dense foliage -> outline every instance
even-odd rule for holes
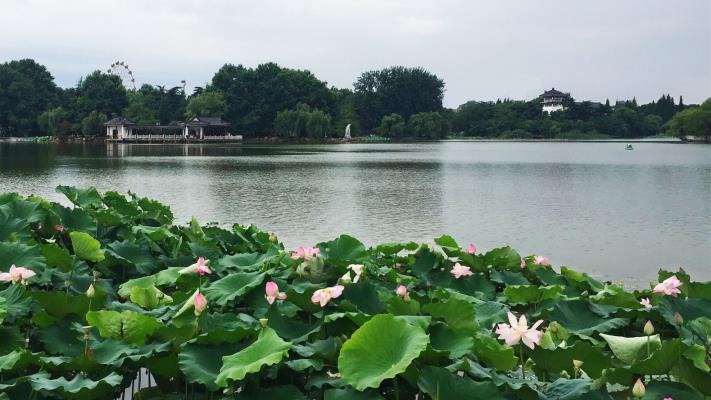
[[[705,101],[701,106],[697,107],[688,108],[676,114],[669,123],[670,132],[680,137],[693,136],[700,138],[704,138],[705,142],[711,142],[711,98]]]
[[[189,95],[182,86],[167,87],[145,84],[136,90],[126,90],[119,77],[95,71],[80,80],[75,88],[59,89],[47,69],[32,60],[21,60],[0,64],[0,136],[25,136],[49,134],[59,136],[74,134],[95,135],[102,133],[105,120],[121,115],[139,124],[175,124],[193,116],[221,117],[231,123],[233,132],[248,136],[285,135],[282,126],[276,127],[279,112],[293,112],[300,103],[324,113],[330,119],[325,136],[341,137],[350,123],[352,135],[380,135],[389,139],[435,139],[451,135],[493,138],[523,138],[590,139],[645,137],[665,132],[681,136],[705,136],[709,133],[707,112],[688,111],[670,123],[673,115],[695,107],[686,106],[680,97],[678,105],[669,94],[647,104],[638,105],[635,99],[604,104],[587,101],[576,102],[572,97],[566,99],[566,109],[549,115],[541,111],[541,98],[524,101],[469,101],[454,110],[443,108],[442,102],[445,88],[443,80],[425,69],[398,66],[362,73],[350,89],[331,88],[309,71],[285,68],[273,63],[265,63],[253,68],[228,63],[219,69],[206,87],[198,87]]]
[[[201,226],[194,220],[187,226],[175,226],[170,208],[149,199],[87,189],[57,187],[73,203],[72,207],[11,193],[0,196],[0,376],[0,399],[56,398],[113,399],[134,380],[139,369],[148,368],[157,386],[142,389],[137,399],[219,398],[258,399],[484,399],[626,399],[632,394],[647,399],[701,399],[711,395],[709,350],[711,337],[711,283],[694,282],[681,270],[674,275],[660,270],[660,285],[632,292],[618,284],[604,283],[563,266],[556,272],[541,255],[523,257],[507,246],[478,255],[473,245],[463,250],[450,236],[436,238],[437,248],[413,243],[388,243],[368,248],[349,235],[287,253],[275,236],[251,226]]]
[[[274,130],[277,135],[282,137],[297,138],[310,138],[317,139],[327,137],[330,132],[331,118],[328,114],[318,109],[312,109],[307,105],[303,103],[299,103],[294,110],[285,110],[278,113],[274,123]]]

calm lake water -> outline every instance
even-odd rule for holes
[[[568,265],[605,279],[624,279],[633,284],[654,280],[659,267],[683,267],[698,279],[711,280],[711,147],[703,145],[636,143],[634,151],[625,151],[623,143],[523,143],[443,142],[420,144],[366,144],[280,146],[224,145],[66,145],[0,143],[0,190],[39,195],[67,203],[54,189],[58,185],[94,186],[101,190],[131,191],[168,203],[181,223],[195,216],[202,222],[257,224],[262,229],[276,232],[288,246],[310,245],[348,232],[368,245],[395,240],[429,241],[446,232],[463,244],[474,242],[481,251],[509,244],[524,254],[547,254],[554,265]]]

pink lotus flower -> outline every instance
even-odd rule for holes
[[[527,268],[526,267],[526,260],[523,258],[521,258],[520,268],[523,269]]]
[[[12,284],[20,283],[23,285],[27,285],[27,280],[37,274],[33,271],[23,267],[16,267],[14,264],[10,267],[9,272],[4,273],[0,273],[0,281],[12,282]]]
[[[322,289],[316,290],[313,294],[311,298],[312,303],[316,304],[320,304],[321,307],[324,307],[331,299],[338,298],[342,293],[344,289],[344,285],[334,285],[336,286],[329,287]]]
[[[642,300],[641,298],[640,304],[644,306],[646,308],[651,308],[652,306],[651,302],[650,302],[649,298],[643,298]]]
[[[206,298],[203,294],[199,293],[194,297],[193,301],[194,305],[194,311],[196,316],[200,316],[203,311],[207,308],[207,300]]]
[[[673,275],[654,287],[653,292],[658,293],[662,293],[665,295],[670,295],[676,297],[682,292],[678,288],[684,284],[675,276],[677,275]]]
[[[410,300],[409,293],[407,289],[404,285],[400,285],[396,290],[397,297],[398,296],[399,296],[403,298],[403,300],[408,301]]]
[[[316,257],[320,256],[320,249],[308,246],[306,247],[299,247],[296,251],[291,254],[291,259],[295,260],[300,259],[309,260]]]
[[[671,397],[666,397],[662,400],[673,400],[673,398]]]
[[[532,326],[528,328],[525,315],[522,315],[517,322],[514,313],[508,312],[508,318],[510,325],[504,323],[498,324],[495,333],[499,335],[499,339],[504,340],[507,345],[512,346],[517,344],[521,341],[532,350],[539,342],[544,333],[536,329],[543,323],[543,320],[539,320]]]
[[[469,276],[473,275],[473,274],[468,266],[463,266],[456,262],[451,271],[451,274],[455,277],[453,278],[458,279],[463,276]]]
[[[212,272],[208,266],[206,265],[206,261],[204,257],[199,257],[197,262],[196,264],[195,271],[201,275],[202,276],[211,274]]]
[[[275,300],[285,300],[287,297],[286,293],[279,291],[278,285],[274,282],[271,281],[266,283],[265,290],[266,293],[265,296],[269,304],[273,304]]]
[[[472,243],[470,243],[467,250],[469,254],[474,255],[476,251],[476,246]]]
[[[536,255],[535,257],[534,255],[534,264],[539,265],[550,266],[549,258],[545,256]]]
[[[351,264],[346,268],[352,270],[355,274],[355,276],[352,281],[353,283],[357,283],[359,280],[365,268],[365,266],[361,264]],[[350,275],[351,274],[347,273],[348,277],[350,280]]]
[[[54,224],[53,227],[55,230],[56,231],[60,233],[64,233],[65,232],[65,228],[62,225],[58,224]]]

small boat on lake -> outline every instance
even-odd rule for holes
[[[633,144],[627,144],[626,146],[626,150],[634,150],[633,146],[631,145]]]

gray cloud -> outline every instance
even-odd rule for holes
[[[666,1],[662,0],[535,1],[400,0],[208,1],[167,0],[151,1],[127,0],[99,1],[3,0],[0,15],[0,61],[30,57],[48,66],[60,85],[69,86],[94,69],[106,69],[113,61],[123,60],[130,64],[138,81],[171,86],[186,78],[189,86],[205,85],[220,66],[227,62],[252,66],[271,60],[285,66],[308,69],[333,86],[349,87],[361,72],[393,65],[422,65],[447,81],[445,105],[453,107],[466,101],[502,98],[530,99],[551,86],[570,92],[575,98],[596,100],[632,98],[647,102],[665,93],[684,96],[686,103],[699,102],[711,95],[711,3],[707,0]]]

